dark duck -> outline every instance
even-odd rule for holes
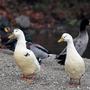
[[[80,30],[78,35],[73,41],[76,49],[78,53],[82,56],[85,51],[86,50],[89,39],[88,33],[86,28],[89,24],[90,25],[89,19],[85,17],[81,20],[80,25]],[[64,65],[65,64],[66,54],[66,48],[58,55],[56,55],[56,58],[59,64]]]
[[[11,26],[11,25],[8,19],[5,17],[1,15],[0,16],[0,48],[6,48],[6,43],[9,39],[8,38],[8,33],[6,33],[12,30],[10,30]]]

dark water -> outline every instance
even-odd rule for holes
[[[41,45],[48,49],[50,53],[57,54],[58,54],[63,50],[66,45],[66,43],[60,43],[62,44],[58,43],[57,42],[57,41],[61,36],[64,32],[66,32],[70,33],[73,37],[74,38],[78,35],[79,29],[80,28],[72,28],[74,27],[64,30],[59,30],[59,32],[55,30],[45,30],[39,31],[33,36],[32,37],[32,41]],[[90,39],[86,50],[84,54],[83,53],[83,57],[85,57],[90,58],[90,53],[89,55],[90,51]],[[88,31],[90,37],[90,28],[88,28]]]

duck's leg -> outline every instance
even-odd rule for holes
[[[32,84],[32,83],[35,78],[35,74],[34,73],[29,75],[24,75],[24,73],[21,77],[21,79],[26,81],[30,84]]]
[[[69,83],[71,86],[73,83],[73,79],[71,77]]]
[[[81,85],[81,81],[80,83],[81,79],[80,77],[78,84],[79,85]]]
[[[80,81],[81,77],[78,82],[79,83],[75,82],[74,81],[71,77],[70,79],[70,82],[69,83],[70,87],[76,87],[80,85],[81,84]]]

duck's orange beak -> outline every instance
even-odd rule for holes
[[[58,41],[58,43],[63,42],[65,40],[61,37]]]

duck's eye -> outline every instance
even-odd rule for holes
[[[17,32],[16,30],[15,32]]]
[[[65,38],[66,38],[66,36],[62,37]]]

